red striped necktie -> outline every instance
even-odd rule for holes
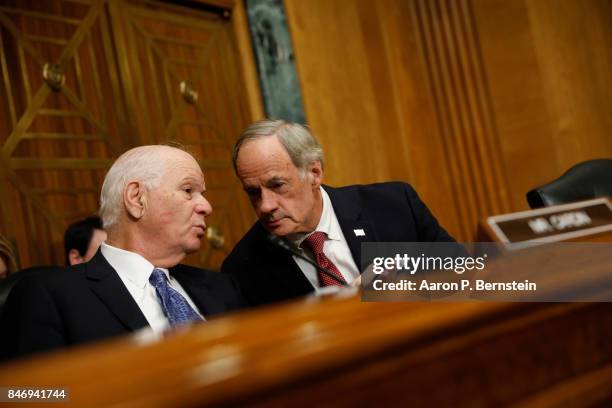
[[[324,243],[327,237],[326,233],[319,231],[315,231],[302,242],[302,246],[306,246],[312,251],[316,258],[317,264],[337,277],[341,282],[346,283],[344,278],[334,263],[327,257],[323,251]],[[338,286],[342,286],[342,284],[318,270],[318,275],[320,286],[322,287],[334,285]]]

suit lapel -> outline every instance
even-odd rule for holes
[[[361,261],[361,244],[365,242],[371,242],[376,241],[375,230],[370,222],[362,218],[362,206],[360,198],[355,190],[344,190],[323,186],[330,198],[335,214],[348,245],[354,260],[360,271],[365,267]]]
[[[208,315],[217,314],[226,311],[226,306],[218,301],[212,294],[205,281],[205,273],[203,270],[201,274],[191,270],[183,269],[180,265],[169,269],[169,273],[178,281],[198,308],[201,314],[205,316]]]
[[[272,268],[271,272],[274,277],[273,283],[274,282],[279,285],[282,291],[286,293],[291,293],[292,296],[298,296],[307,294],[313,291],[313,287],[293,258],[293,256],[287,252],[274,248],[268,256],[275,261]]]
[[[129,329],[133,331],[137,330],[148,325],[147,320],[116,272],[106,260],[99,249],[97,253],[92,260],[86,264],[86,275],[91,289],[96,295],[123,324]]]
[[[265,271],[265,275],[269,278],[266,282],[261,282],[271,291],[277,291],[294,297],[308,294],[313,291],[313,287],[309,281],[301,270],[291,254],[282,249],[277,247],[268,241],[269,232],[262,226],[258,222],[254,240],[259,243],[259,251],[261,251],[259,259],[264,260],[258,265],[254,266],[256,269]]]

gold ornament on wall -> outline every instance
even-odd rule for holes
[[[197,101],[199,96],[197,91],[193,88],[193,84],[189,81],[181,81],[180,84],[180,91],[183,98],[187,103],[191,104],[195,104]]]
[[[224,235],[220,227],[209,226],[206,231],[206,237],[210,244],[214,249],[218,249],[222,248],[225,242]]]
[[[53,91],[60,91],[63,86],[64,86],[66,79],[62,66],[58,64],[52,63],[45,63],[43,67],[42,75],[45,82]]]

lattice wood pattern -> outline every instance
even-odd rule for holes
[[[2,73],[0,119],[0,193],[2,197],[1,231],[17,242],[23,266],[62,263],[62,236],[68,223],[97,211],[99,190],[106,170],[116,156],[131,146],[175,140],[184,143],[200,160],[205,170],[210,199],[216,211],[210,223],[224,230],[226,242],[221,251],[214,251],[206,244],[199,255],[189,260],[193,263],[215,267],[244,231],[252,218],[244,199],[237,196],[238,187],[231,168],[230,147],[239,130],[248,122],[243,104],[242,81],[237,70],[238,60],[230,23],[219,15],[152,2],[112,0],[55,0],[51,1],[4,1],[0,7],[0,69]],[[42,72],[46,63],[60,64],[65,74],[65,85],[55,92],[43,81]],[[180,81],[189,81],[200,96],[193,105],[181,98]]]

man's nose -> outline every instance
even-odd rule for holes
[[[202,214],[206,217],[210,215],[213,211],[212,207],[210,203],[205,197],[201,196],[200,197],[199,201],[197,204],[195,210],[197,213]]]
[[[265,189],[262,189],[261,194],[259,205],[259,212],[267,214],[271,213],[277,209],[277,201],[276,197],[274,193]]]

